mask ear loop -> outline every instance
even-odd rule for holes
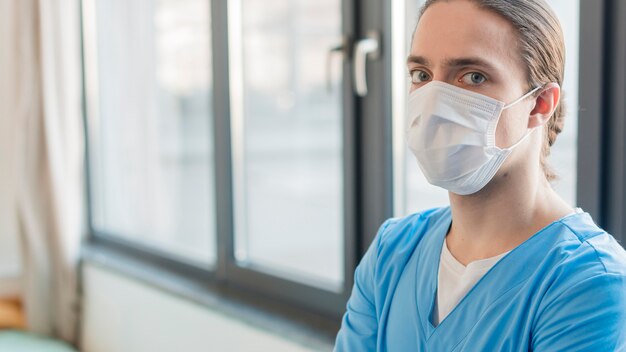
[[[521,97],[513,102],[508,104],[501,109],[504,110],[505,110],[515,105],[524,100],[540,89],[542,88],[542,86],[538,86]]]
[[[542,88],[542,86],[538,86],[521,97],[513,102],[505,106],[502,110],[508,109],[509,108],[522,101],[530,96],[537,91]],[[502,149],[508,150],[512,150],[520,144],[537,129],[538,126],[528,129],[528,131],[521,138],[521,139],[509,147],[508,148],[504,148]]]

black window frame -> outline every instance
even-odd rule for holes
[[[580,0],[580,11],[579,114],[578,131],[577,201],[579,205],[593,216],[596,222],[614,236],[622,246],[626,246],[626,101],[626,24],[626,2],[618,0]]]
[[[217,259],[214,270],[208,270],[166,252],[98,230],[93,225],[92,218],[88,104],[85,53],[83,0],[78,0],[81,11],[81,32],[83,83],[83,116],[84,120],[87,229],[83,260],[100,264],[201,303],[203,296],[215,294],[293,319],[301,318],[303,323],[326,332],[330,338],[338,331],[347,301],[352,291],[354,271],[383,221],[392,216],[391,83],[391,42],[391,10],[389,2],[348,0],[342,1],[343,32],[348,46],[344,53],[343,67],[344,153],[344,210],[345,214],[344,249],[344,284],[341,292],[333,292],[276,276],[248,267],[238,265],[234,257],[233,193],[231,159],[230,104],[228,32],[228,0],[209,0],[211,9],[213,94],[213,132],[215,156],[215,183]],[[372,29],[382,33],[382,56],[366,64],[369,93],[364,99],[353,94],[352,47],[355,38],[365,37]],[[182,288],[167,277],[183,280]],[[145,274],[156,271],[164,275]]]

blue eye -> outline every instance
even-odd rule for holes
[[[430,80],[430,78],[429,74],[424,71],[420,70],[416,70],[411,72],[411,79],[413,84],[419,84],[424,82]]]
[[[466,74],[460,79],[466,84],[469,85],[478,85],[485,82],[487,78],[483,75],[477,72],[471,72]]]

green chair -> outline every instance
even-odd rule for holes
[[[0,330],[0,352],[76,352],[76,350],[67,344],[62,342],[47,338],[34,334],[26,332],[13,330]]]

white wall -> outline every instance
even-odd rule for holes
[[[97,266],[87,264],[83,270],[84,282],[84,318],[82,338],[83,344],[83,352],[127,352],[218,351],[257,351],[304,352],[313,350],[244,323],[222,313],[184,300]]]

